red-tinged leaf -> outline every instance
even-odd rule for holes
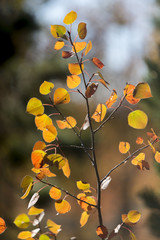
[[[96,91],[98,87],[98,83],[91,83],[87,88],[85,92],[85,96],[88,98],[92,97],[93,95]]]
[[[6,224],[3,218],[0,217],[0,234],[1,234],[5,231],[7,227],[6,228]]]
[[[99,237],[103,239],[107,238],[108,234],[108,230],[107,229],[104,225],[101,225],[97,227],[96,232]]]
[[[27,239],[32,237],[32,232],[28,231],[23,231],[19,233],[17,237],[19,239]]]
[[[72,50],[74,52],[78,52],[77,53],[83,50],[86,46],[86,42],[77,42],[73,43],[74,47],[73,45]]]
[[[61,40],[60,40],[56,42],[54,46],[55,51],[56,50],[59,50],[63,48],[64,46],[64,42]]]
[[[127,101],[131,104],[136,104],[141,100],[136,98],[133,96],[134,89],[135,91],[135,86],[131,84],[127,84],[125,87],[124,91],[124,95]]]
[[[36,150],[44,150],[46,148],[46,144],[42,141],[38,141],[34,144],[33,151]]]
[[[49,230],[50,231],[56,235],[61,231],[61,225],[56,224],[56,223],[49,219],[47,221],[47,226]]]
[[[138,137],[136,140],[136,143],[141,145],[142,143],[143,145],[143,138],[142,137]]]
[[[65,17],[63,21],[64,23],[68,25],[73,23],[76,19],[77,17],[77,13],[74,11],[72,11],[68,13]]]
[[[60,25],[51,25],[51,33],[54,38],[60,38],[64,36],[66,32],[66,28],[64,26]]]
[[[81,82],[81,78],[79,76],[75,75],[69,75],[71,76],[67,76],[67,84],[68,88],[73,89],[77,87]]]
[[[100,122],[103,121],[104,118],[106,114],[107,110],[106,106],[103,104],[98,104],[96,110],[92,116],[92,117],[96,122]]]
[[[156,151],[155,155],[155,159],[159,164],[160,162],[160,152],[158,151]]]
[[[57,135],[57,131],[55,127],[56,126],[51,125],[47,125],[45,129],[43,131],[43,140],[44,138],[45,142],[50,143],[56,139]]]
[[[35,205],[37,202],[40,196],[38,192],[37,192],[35,193],[34,193],[30,200],[28,204],[28,209]]]
[[[133,128],[138,129],[144,129],[146,126],[148,122],[148,118],[146,114],[143,111],[139,110],[134,110],[136,111],[131,111],[133,112],[129,113],[128,118],[128,125]]]
[[[38,215],[43,212],[44,212],[44,209],[37,208],[33,206],[33,207],[30,208],[28,212],[28,215]]]
[[[133,95],[135,98],[142,99],[148,98],[152,97],[151,90],[149,84],[145,82],[140,82],[142,83],[138,83],[134,90]]]
[[[59,200],[55,202],[55,207],[56,211],[60,214],[64,214],[70,211],[71,207],[68,201],[64,200]]]
[[[67,90],[63,88],[60,88],[56,89],[56,90],[54,94],[54,103],[55,105],[62,104],[66,104],[70,102],[70,96]]]
[[[88,44],[87,44],[85,52],[85,56],[89,53],[92,48],[92,42],[89,40]]]
[[[28,103],[26,109],[27,112],[31,114],[36,116],[38,115],[42,115],[44,112],[44,106],[43,106],[41,101],[39,99],[35,98],[31,98]]]
[[[80,224],[82,228],[87,222],[90,215],[89,216],[88,212],[84,211],[85,212],[82,212],[80,220]]]
[[[32,164],[33,164],[35,168],[40,168],[41,166],[42,161],[44,157],[46,154],[47,153],[42,150],[36,150],[32,152],[31,156]]]
[[[119,149],[120,153],[124,154],[128,152],[130,149],[130,144],[127,142],[120,142],[119,145]]]
[[[107,108],[109,108],[116,102],[118,95],[117,97],[117,93],[114,88],[113,91],[111,94],[110,98],[107,100],[105,104],[107,105]]]
[[[66,59],[72,57],[74,55],[73,52],[67,51],[62,51],[62,58]]]
[[[69,178],[71,170],[70,172],[70,168],[68,160],[66,159],[65,165],[62,167],[63,174],[68,178]]]
[[[84,64],[81,64],[81,68],[80,67],[78,63],[70,63],[69,65],[68,63],[68,68],[70,73],[73,75],[78,75],[82,73],[81,69],[83,70],[84,68]]]
[[[55,200],[57,200],[61,198],[61,190],[57,189],[59,188],[53,187],[52,187],[49,192],[50,197]]]
[[[35,118],[35,122],[37,129],[42,130],[43,131],[46,127],[48,125],[52,125],[52,120],[49,116],[48,118],[48,115],[44,114],[40,116],[36,116]]]
[[[137,223],[139,220],[141,216],[141,212],[140,214],[139,212],[135,210],[130,210],[132,211],[129,211],[127,216],[129,221],[132,223]]]
[[[78,24],[78,34],[80,39],[84,39],[86,37],[87,33],[86,23],[82,22]]]
[[[99,68],[102,69],[104,66],[104,64],[97,58],[95,57],[90,60]]]
[[[77,186],[78,189],[83,190],[88,190],[90,188],[90,184],[82,181],[81,180],[76,182]]]
[[[14,223],[17,227],[25,229],[26,227],[27,229],[30,223],[30,220],[28,216],[27,215],[23,213],[23,214],[18,215],[15,219],[14,222]]]
[[[49,94],[54,87],[54,84],[50,82],[46,81],[44,81],[40,86],[39,91],[42,95],[45,95]]]

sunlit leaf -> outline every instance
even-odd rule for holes
[[[70,96],[67,90],[63,88],[60,88],[56,89],[56,90],[54,94],[54,103],[55,105],[62,104],[66,104],[70,102]]]
[[[84,39],[86,37],[87,33],[86,23],[82,22],[78,24],[78,34],[80,39]]]
[[[158,151],[156,151],[155,155],[155,159],[159,164],[160,162],[160,152]]]
[[[66,160],[65,164],[62,168],[63,174],[68,178],[69,178],[71,170],[70,172],[70,170],[69,163],[67,159]]]
[[[103,121],[104,118],[106,114],[107,110],[106,106],[103,104],[98,104],[96,110],[92,116],[92,117],[96,122],[100,122]]]
[[[56,224],[56,223],[49,219],[47,221],[47,226],[50,231],[56,235],[61,231],[61,225]]]
[[[136,237],[133,232],[130,231],[130,236],[131,240],[136,240]]]
[[[148,170],[149,170],[149,166],[148,162],[147,162],[143,159],[145,159],[145,154],[143,153],[138,154],[134,159],[132,159],[131,163],[136,166],[138,166],[136,167],[140,170],[144,170],[144,168]]]
[[[111,181],[112,180],[110,176],[109,175],[106,179],[105,178],[101,184],[101,190],[105,190],[108,186]]]
[[[127,84],[125,87],[124,91],[124,95],[127,101],[131,104],[137,104],[140,100],[140,99],[133,97],[133,93],[135,88],[135,86],[131,84]]]
[[[103,239],[107,238],[108,232],[107,228],[103,225],[101,225],[97,227],[96,232],[99,237]]]
[[[31,198],[28,204],[28,209],[35,205],[37,202],[40,196],[38,192],[35,192]]]
[[[52,120],[49,116],[48,118],[48,115],[44,114],[40,116],[36,116],[35,118],[35,122],[37,129],[42,130],[43,131],[46,127],[48,125],[52,125]]]
[[[36,150],[43,150],[47,147],[46,146],[45,142],[42,141],[38,141],[34,144],[33,151]]]
[[[77,186],[78,189],[83,190],[88,190],[90,188],[90,184],[82,181],[81,180],[76,182]]]
[[[71,57],[75,54],[73,52],[69,51],[62,51],[62,58],[66,59]]]
[[[54,48],[55,50],[59,50],[63,48],[64,46],[64,42],[61,40],[59,40],[55,43]]]
[[[82,227],[87,223],[89,216],[89,215],[86,211],[83,211],[81,215],[80,222],[81,227]]]
[[[54,84],[50,82],[46,81],[44,81],[40,86],[39,91],[42,95],[45,95],[49,94],[54,87]]]
[[[38,215],[43,212],[44,212],[44,209],[37,208],[33,206],[29,209],[28,214],[29,215]]]
[[[64,26],[60,25],[51,25],[51,34],[52,34],[54,38],[59,38],[64,36],[66,32],[66,28]]]
[[[85,52],[85,56],[89,53],[92,48],[92,42],[89,40],[88,44],[87,44]]]
[[[47,153],[42,150],[34,150],[31,155],[32,164],[33,164],[35,168],[40,168],[41,166],[42,161],[44,157],[46,154]]]
[[[74,75],[78,75],[82,73],[81,69],[82,69],[83,70],[84,68],[84,64],[81,64],[81,68],[80,67],[78,63],[70,63],[69,65],[68,63],[68,68],[70,73]]]
[[[59,200],[55,202],[55,207],[56,211],[60,214],[64,214],[70,211],[71,207],[69,202],[65,200]]]
[[[104,66],[104,64],[97,58],[95,57],[90,60],[99,68],[102,69]]]
[[[74,47],[73,45],[72,50],[74,52],[78,52],[77,53],[83,50],[86,46],[86,42],[77,42],[73,43]]]
[[[123,224],[124,223],[127,225],[131,226],[136,225],[128,220],[128,215],[126,214],[122,214],[121,218],[122,217]]]
[[[55,140],[57,136],[57,131],[55,127],[56,126],[51,125],[47,125],[45,129],[43,131],[43,139],[48,143],[49,143]]]
[[[6,224],[3,218],[0,217],[0,234],[1,234],[5,231],[7,227],[6,228]]]
[[[60,169],[64,166],[66,162],[66,158],[59,154],[51,154],[46,157],[51,161]]]
[[[23,231],[19,233],[17,237],[19,239],[27,239],[32,237],[32,232],[28,231]]]
[[[85,96],[88,98],[92,97],[92,96],[96,91],[98,87],[98,83],[93,83],[89,84],[85,92]]]
[[[75,75],[69,75],[71,76],[67,76],[67,84],[68,88],[73,89],[77,87],[81,82],[81,78],[79,76]]]
[[[53,187],[52,187],[49,192],[50,197],[55,200],[57,200],[61,198],[61,190],[57,189],[59,188]]]
[[[57,175],[53,173],[48,169],[50,168],[44,167],[37,170],[39,170],[39,171],[37,175],[37,178],[41,180],[42,179],[46,177],[54,177]],[[34,171],[34,169],[31,170]]]
[[[73,23],[76,19],[77,17],[77,13],[74,11],[72,11],[68,13],[65,17],[63,21],[64,23],[68,25]]]
[[[39,238],[39,240],[50,240],[50,238],[45,234],[41,234]]]
[[[141,216],[141,212],[140,214],[139,212],[135,210],[130,210],[132,211],[129,211],[127,216],[129,221],[133,223],[137,223],[139,220]]]
[[[138,83],[134,90],[133,95],[135,98],[142,99],[148,98],[152,97],[151,90],[149,84],[145,82],[140,82],[142,83]]]
[[[61,129],[65,129],[66,128],[70,129],[75,127],[77,123],[75,119],[72,117],[70,116],[66,118],[66,120],[61,121],[63,120],[57,120],[56,122],[59,128]]]
[[[107,100],[105,104],[107,105],[107,108],[109,108],[116,102],[118,95],[117,97],[117,93],[114,88],[113,91],[111,94],[110,98]]]
[[[143,144],[143,138],[141,137],[137,137],[136,142],[138,144]]]
[[[144,129],[146,126],[148,122],[148,118],[146,114],[142,111],[140,110],[136,110],[134,111],[130,113],[129,112],[128,119],[128,125],[136,129]]]
[[[130,149],[130,144],[127,142],[120,142],[119,145],[119,149],[120,153],[124,154],[128,152]]]
[[[19,215],[15,218],[14,223],[17,227],[22,228],[24,229],[28,227],[30,223],[30,221],[29,217],[25,214],[24,213]]]
[[[89,204],[91,204],[96,206],[96,201],[95,198],[93,196],[86,196],[86,195],[78,195],[78,198],[80,198],[81,200],[85,201],[85,202],[81,202],[80,200],[79,203],[81,207],[84,211],[89,211],[96,207],[89,205]],[[85,202],[87,202],[86,204]],[[88,205],[87,203],[89,203]]]
[[[44,112],[44,105],[43,107],[42,102],[38,99],[34,97],[35,98],[31,98],[28,103],[26,109],[27,112],[31,114],[36,116],[38,115],[42,115]]]

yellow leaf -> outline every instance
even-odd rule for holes
[[[60,214],[64,214],[70,211],[71,207],[68,201],[64,200],[59,200],[55,202],[55,207],[56,211]]]
[[[107,110],[106,106],[103,104],[98,104],[96,110],[92,116],[92,117],[96,122],[100,122],[103,121],[104,118],[106,114]]]
[[[39,240],[50,240],[50,238],[45,234],[41,234],[39,238]]]
[[[44,212],[44,209],[37,208],[33,206],[29,209],[28,214],[29,215],[38,215],[43,212]]]
[[[138,211],[134,210],[130,210],[132,211],[129,211],[127,216],[129,221],[133,223],[137,223],[139,220],[141,216],[141,215]]]
[[[77,17],[77,13],[74,11],[72,11],[68,13],[65,17],[63,21],[64,23],[68,25],[73,23],[76,19]]]
[[[0,217],[0,234],[1,234],[5,231],[7,227],[6,228],[6,224],[3,218]]]
[[[31,190],[33,185],[34,184],[30,183],[26,191],[22,197],[21,195],[21,199],[25,199],[27,197]]]
[[[39,91],[42,95],[45,95],[49,94],[54,87],[54,84],[50,82],[46,81],[44,81],[40,86]]]
[[[65,159],[62,155],[58,154],[51,154],[46,157],[51,161],[60,169],[64,166],[66,162],[66,157]]]
[[[68,160],[66,158],[66,160],[65,164],[62,168],[63,173],[68,179],[70,175],[70,169]]]
[[[112,91],[110,98],[106,101],[105,105],[106,103],[107,107],[108,108],[109,108],[116,102],[117,98],[117,91],[116,93],[115,89],[113,89],[113,93]]]
[[[35,98],[31,98],[28,103],[27,106],[26,111],[31,114],[36,116],[38,115],[42,115],[44,112],[44,108],[41,101],[39,99]]]
[[[60,25],[51,25],[51,33],[54,38],[59,38],[64,36],[66,32],[66,28],[64,26]]]
[[[92,42],[89,40],[88,44],[87,44],[85,52],[85,57],[87,55],[92,48]]]
[[[124,90],[124,96],[127,96],[125,97],[127,101],[131,104],[137,104],[140,100],[140,99],[133,97],[133,93],[135,89],[135,86],[131,84],[127,84]]]
[[[77,123],[75,119],[72,117],[70,116],[65,119],[67,120],[60,121],[62,120],[57,120],[56,122],[59,128],[61,129],[65,129],[66,128],[70,129],[75,127]]]
[[[25,214],[24,213],[19,215],[15,218],[14,223],[15,225],[20,228],[27,228],[29,226],[30,222],[30,221],[29,217]]]
[[[82,181],[81,180],[76,182],[77,186],[78,189],[83,190],[88,190],[90,188],[90,184]]]
[[[23,231],[19,233],[17,237],[19,238],[17,239],[27,239],[32,237],[32,232],[28,231]]]
[[[54,46],[55,51],[56,50],[59,50],[63,48],[64,44],[64,42],[60,40],[56,42]]]
[[[145,153],[141,153],[139,154],[133,159],[131,160],[133,161],[131,161],[133,165],[137,165],[141,163],[145,158]]]
[[[70,73],[74,75],[78,75],[82,73],[81,69],[82,69],[83,70],[84,68],[84,64],[81,64],[81,68],[80,67],[78,63],[70,63],[69,65],[68,63],[68,68]]]
[[[128,152],[130,149],[130,144],[127,142],[120,142],[119,145],[119,149],[120,153],[124,154]]]
[[[29,185],[33,183],[33,178],[31,176],[27,175],[22,179],[21,184],[21,188],[23,188],[23,192],[25,193],[29,186]]]
[[[74,52],[78,52],[77,53],[83,50],[86,46],[86,42],[77,42],[73,43],[74,47],[73,45],[72,50]]]
[[[136,237],[133,232],[130,231],[130,236],[131,240],[136,240]]]
[[[152,97],[151,90],[149,84],[145,82],[140,82],[142,83],[138,83],[138,84],[135,88],[133,94],[134,97],[139,99],[143,99]]]
[[[35,122],[37,129],[42,130],[43,131],[46,127],[48,125],[52,125],[52,120],[49,116],[48,118],[48,115],[44,114],[40,116],[36,116],[35,118]]]
[[[87,33],[86,23],[82,22],[78,24],[78,34],[80,39],[84,39],[86,37]]]
[[[56,223],[49,219],[47,221],[47,226],[50,231],[56,235],[61,231],[61,225],[56,224]]]
[[[80,224],[82,228],[87,222],[89,217],[89,214],[85,211],[83,212],[82,212],[80,220]]]
[[[96,207],[88,205],[91,204],[92,204],[96,206],[96,201],[94,197],[93,196],[79,195],[78,197],[82,200],[84,200],[85,202],[84,202],[79,201],[79,203],[81,207],[84,211],[88,211],[87,212],[92,210],[92,209]],[[88,202],[87,203],[84,203],[86,202]],[[89,203],[90,204],[86,204],[88,203]]]
[[[45,142],[49,143],[55,140],[57,136],[57,131],[55,127],[56,126],[51,125],[47,125],[45,129],[43,131],[43,138],[45,141]]]
[[[52,187],[49,192],[49,194],[51,198],[56,200],[60,199],[61,195],[61,190],[57,189],[59,188],[53,187]]]
[[[160,162],[160,152],[158,151],[156,151],[155,155],[155,159],[159,164]]]
[[[56,89],[56,90],[54,94],[54,103],[55,105],[62,104],[66,104],[70,102],[70,96],[67,90],[63,88],[60,88]]]
[[[122,214],[122,217],[121,215],[123,223],[127,224],[127,225],[131,226],[135,225],[135,224],[129,221],[128,218],[127,214]]]
[[[148,118],[146,114],[142,111],[140,110],[136,110],[134,111],[130,113],[129,112],[128,119],[128,125],[136,129],[144,129],[146,126],[148,122]]]
[[[77,87],[81,82],[81,78],[79,76],[75,75],[69,75],[71,76],[67,76],[67,84],[68,88],[72,89]]]

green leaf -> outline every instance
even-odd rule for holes
[[[78,29],[78,34],[80,39],[84,39],[85,38],[87,34],[86,23],[82,22],[80,24],[79,22]]]
[[[29,217],[25,214],[24,213],[19,215],[15,218],[14,223],[15,225],[20,228],[24,228],[24,229],[28,227],[30,223],[30,221]]]

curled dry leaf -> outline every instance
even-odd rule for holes
[[[96,232],[99,237],[103,239],[107,238],[108,234],[108,230],[107,229],[104,225],[101,225],[97,227]]]
[[[110,176],[109,175],[106,179],[105,178],[101,184],[101,190],[105,190],[108,186],[111,181],[112,180]]]
[[[87,34],[87,32],[86,23],[82,22],[78,24],[78,32],[79,38],[83,40],[86,36]]]
[[[104,66],[104,64],[97,58],[95,57],[90,60],[99,68],[102,69]]]
[[[44,211],[37,216],[36,217],[33,222],[32,225],[35,226],[39,224],[42,220],[45,214]]]
[[[74,55],[73,52],[69,51],[62,51],[62,58],[66,59],[72,57]]]
[[[86,99],[87,98],[89,98],[93,96],[93,95],[96,91],[98,87],[98,83],[91,83],[87,88],[85,92]]]
[[[35,205],[37,202],[39,198],[40,197],[38,192],[34,193],[30,200],[28,204],[28,209]]]
[[[132,127],[132,128],[139,129],[144,129],[146,126],[148,122],[148,118],[146,114],[143,111],[139,110],[134,110],[136,111],[131,111],[133,112],[129,113],[128,118],[128,125]]]
[[[90,126],[88,117],[88,113],[85,118],[84,122],[81,128],[81,130],[85,130]]]

